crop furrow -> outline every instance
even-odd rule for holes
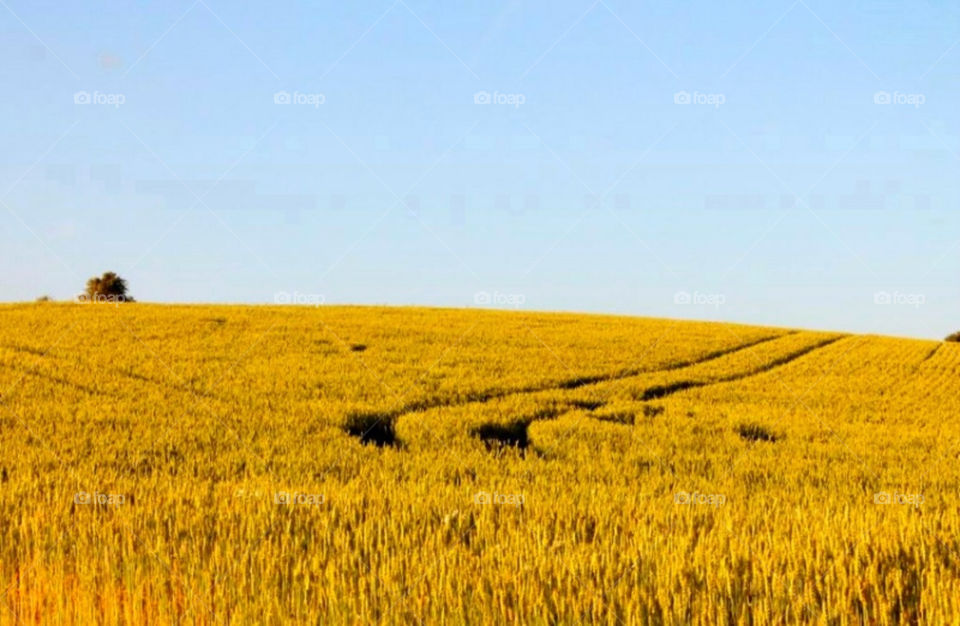
[[[782,334],[767,336],[725,349],[713,351],[699,358],[675,363],[657,369],[631,369],[611,374],[579,377],[565,380],[558,383],[507,390],[470,393],[463,397],[453,399],[444,397],[430,398],[410,403],[392,411],[357,412],[347,415],[345,430],[365,443],[373,442],[379,445],[394,445],[393,425],[397,419],[403,416],[436,408],[453,408],[485,403],[514,396],[573,389],[605,382],[619,381],[638,376],[673,371],[705,363],[796,333],[796,330]]]
[[[674,382],[667,385],[659,385],[649,388],[642,393],[641,400],[646,400],[659,399],[689,389],[716,385],[721,383],[734,382],[742,380],[765,373],[794,361],[816,350],[823,348],[844,338],[843,336],[829,338],[815,344],[810,345],[783,356],[761,366],[743,372],[714,379],[698,380],[686,380]]]

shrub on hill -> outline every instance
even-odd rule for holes
[[[126,281],[114,272],[107,272],[99,277],[93,277],[88,280],[86,286],[85,293],[80,296],[81,301],[90,302],[109,302],[113,303],[128,302],[132,302],[133,298],[128,295],[128,287]]]

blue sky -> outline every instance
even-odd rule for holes
[[[128,278],[135,296],[147,301],[380,303],[586,311],[734,321],[939,338],[960,328],[958,274],[960,7],[948,2],[623,2],[464,2],[258,3],[250,8],[219,0],[79,3],[3,0],[0,7],[2,151],[0,167],[0,300],[72,297],[88,276],[111,269]]]

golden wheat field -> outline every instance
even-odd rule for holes
[[[0,624],[662,624],[876,624],[960,622],[960,412],[960,345],[850,334],[626,317],[410,308],[34,304],[0,306]]]

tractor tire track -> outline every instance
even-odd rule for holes
[[[708,380],[689,380],[679,381],[665,385],[660,385],[649,388],[644,391],[640,400],[645,401],[666,397],[685,390],[739,381],[768,372],[774,369],[790,363],[814,351],[828,346],[847,337],[847,335],[841,335],[836,337],[831,337],[811,345],[801,348],[758,367],[739,373]]]
[[[678,370],[705,363],[772,341],[796,334],[800,331],[789,331],[781,334],[766,336],[727,348],[713,351],[702,356],[651,369],[637,368],[622,370],[616,373],[577,377],[553,383],[506,390],[473,392],[456,398],[441,397],[429,398],[409,403],[393,410],[354,413],[347,415],[344,430],[364,443],[373,443],[379,446],[397,445],[394,424],[400,417],[436,408],[453,408],[485,403],[509,397],[552,391],[563,391],[606,382],[622,380],[638,376]]]

